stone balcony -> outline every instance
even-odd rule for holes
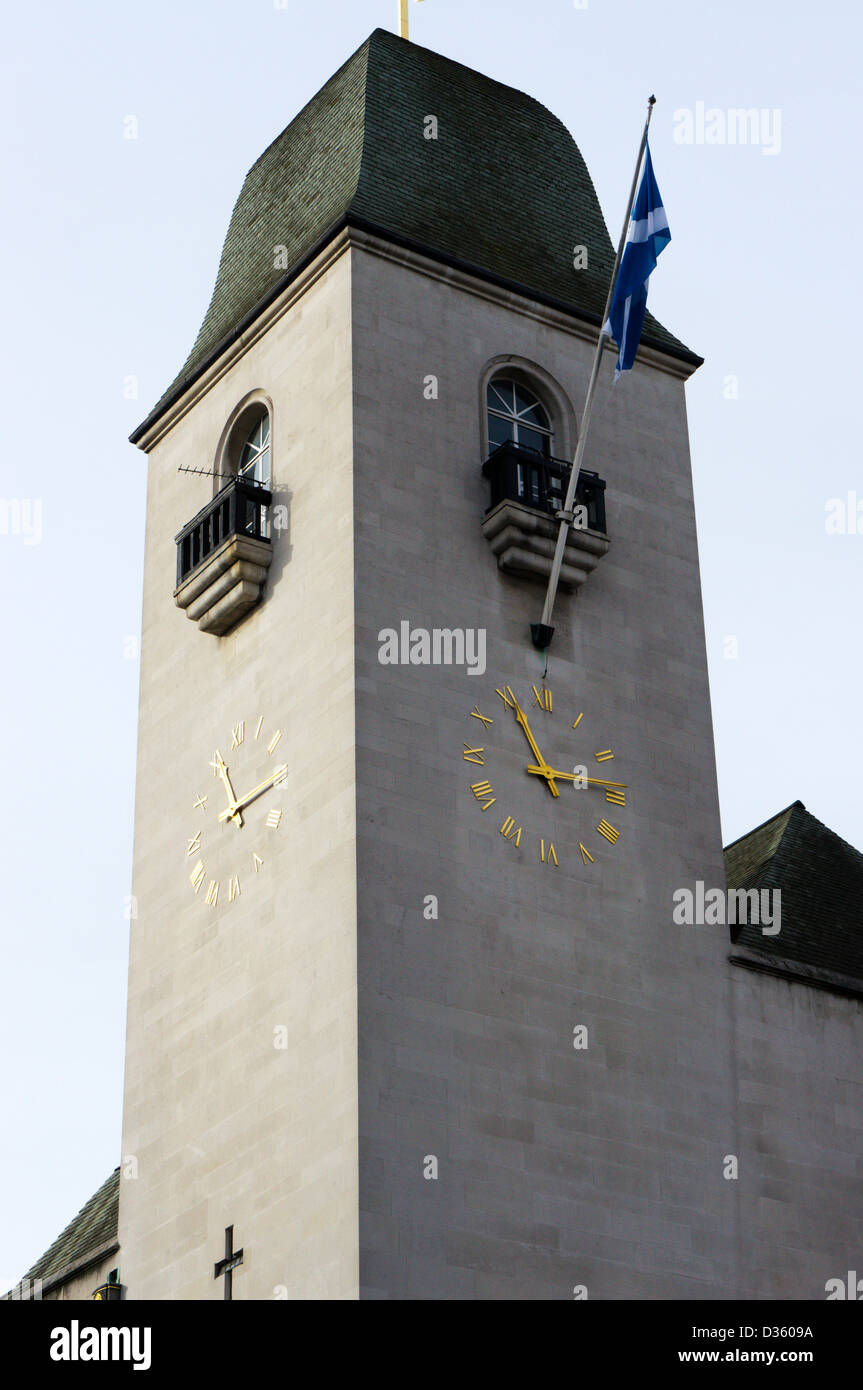
[[[546,583],[550,577],[560,523],[558,517],[563,506],[571,465],[510,443],[498,447],[483,467],[483,474],[491,480],[492,504],[482,522],[482,530],[503,572]],[[578,590],[608,550],[609,541],[605,528],[604,482],[597,474],[582,469],[575,493],[575,522],[569,527],[559,584],[562,591]]]
[[[232,480],[177,534],[177,585],[174,592],[175,602],[203,632],[219,636],[229,631],[260,601],[267,572],[272,560],[272,545],[267,533],[267,514],[272,498],[271,493],[251,480],[237,478]]]

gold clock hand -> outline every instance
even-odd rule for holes
[[[219,751],[217,749],[213,765],[216,766],[222,779],[229,798],[229,809],[230,818],[233,819],[238,828],[242,827],[243,819],[238,809],[236,798],[229,776],[228,769]],[[227,818],[220,816],[220,820]]]
[[[512,698],[516,713],[516,719],[523,731],[531,749],[542,768],[551,771],[544,759],[530,729],[527,719],[516,698],[507,687],[508,692]],[[553,797],[559,797],[559,791],[552,777],[547,775],[542,770],[539,775],[544,775],[549,789]]]
[[[287,765],[281,765],[264,781],[251,791],[235,801],[233,808],[229,807],[219,815],[219,821],[225,821],[234,811],[238,811],[246,806],[259,795],[287,773]]]
[[[587,777],[583,777],[579,774],[562,772],[553,769],[546,765],[541,766],[528,766],[527,772],[533,775],[544,776],[547,780],[549,775],[564,780],[584,782],[590,785],[596,785],[609,788],[626,789],[628,784],[612,781]]]

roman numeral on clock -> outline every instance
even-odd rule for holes
[[[613,845],[620,836],[620,832],[603,818],[597,827],[597,832],[603,835]]]
[[[590,862],[591,863],[595,862],[593,857],[583,844],[580,841],[578,846],[584,863]]]
[[[479,710],[478,706],[475,706],[473,711],[471,713],[471,717],[477,718],[483,722],[484,728],[490,727],[494,721],[490,718],[483,715]]]
[[[500,833],[507,839],[512,841],[516,847],[519,847],[522,830],[521,826],[516,827],[513,817],[507,817],[500,829]]]
[[[552,697],[552,692],[545,688],[541,691],[534,685],[532,688],[534,695],[534,706],[538,706],[542,709],[548,712],[553,712]]]
[[[493,789],[489,781],[484,781],[479,783],[471,785],[471,789],[478,801],[483,802],[482,809],[484,812],[495,802],[496,798],[493,794]]]
[[[509,686],[506,686],[503,691],[496,689],[496,693],[503,701],[506,707],[514,709],[517,707],[517,702]]]
[[[483,756],[484,751],[484,747],[472,748],[466,743],[464,743],[464,749],[466,750],[463,754],[463,759],[468,762],[484,766],[484,760]]]
[[[611,803],[623,806],[626,806],[625,790],[606,789],[606,800]]]
[[[240,721],[236,727],[232,731],[232,741],[231,748],[238,748],[244,741],[244,721]]]
[[[553,843],[549,842],[547,852],[544,839],[540,840],[540,848],[541,862],[548,864],[552,863],[557,867],[558,861]]]

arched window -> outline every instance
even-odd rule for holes
[[[257,484],[269,490],[271,486],[271,428],[269,411],[261,402],[255,402],[239,416],[231,430],[224,456],[226,466],[223,471]],[[259,532],[256,532],[255,519],[251,516],[243,528],[250,534],[258,533],[263,537],[268,536],[267,521],[267,508],[262,506],[259,519]]]
[[[237,460],[237,474],[255,481],[268,488],[270,483],[270,425],[269,414],[265,411],[248,431]]]
[[[489,382],[487,390],[488,433],[490,454],[502,443],[513,442],[549,457],[552,453],[552,428],[548,412],[533,391],[519,382],[506,378],[495,377]]]

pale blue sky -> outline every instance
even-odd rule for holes
[[[0,534],[5,657],[0,728],[3,934],[0,1279],[6,1288],[49,1244],[119,1160],[127,927],[123,914],[130,883],[138,665],[128,640],[139,633],[146,460],[125,441],[184,360],[206,308],[231,209],[248,166],[375,26],[395,27],[396,0],[196,0],[153,0],[137,7],[94,0],[82,7],[46,1],[6,11],[0,99],[6,208],[2,253],[4,447],[0,459],[0,499],[30,499],[33,534]],[[859,10],[851,1],[743,0],[696,6],[689,0],[532,0],[428,0],[410,7],[413,39],[540,98],[571,130],[585,156],[614,236],[619,229],[647,94],[658,96],[650,144],[674,238],[650,285],[655,314],[707,360],[687,389],[725,840],[740,835],[795,799],[862,849],[860,727],[862,534],[826,534],[825,503],[863,490],[859,438],[857,237],[861,223],[859,164]],[[756,145],[677,144],[674,112],[752,107],[771,113],[762,135],[775,143],[778,110],[781,148],[772,156]],[[138,119],[139,139],[123,139],[124,117]],[[139,399],[124,399],[125,377],[139,378]],[[738,658],[725,658],[725,638],[737,638]],[[732,375],[739,397],[725,398]]]

